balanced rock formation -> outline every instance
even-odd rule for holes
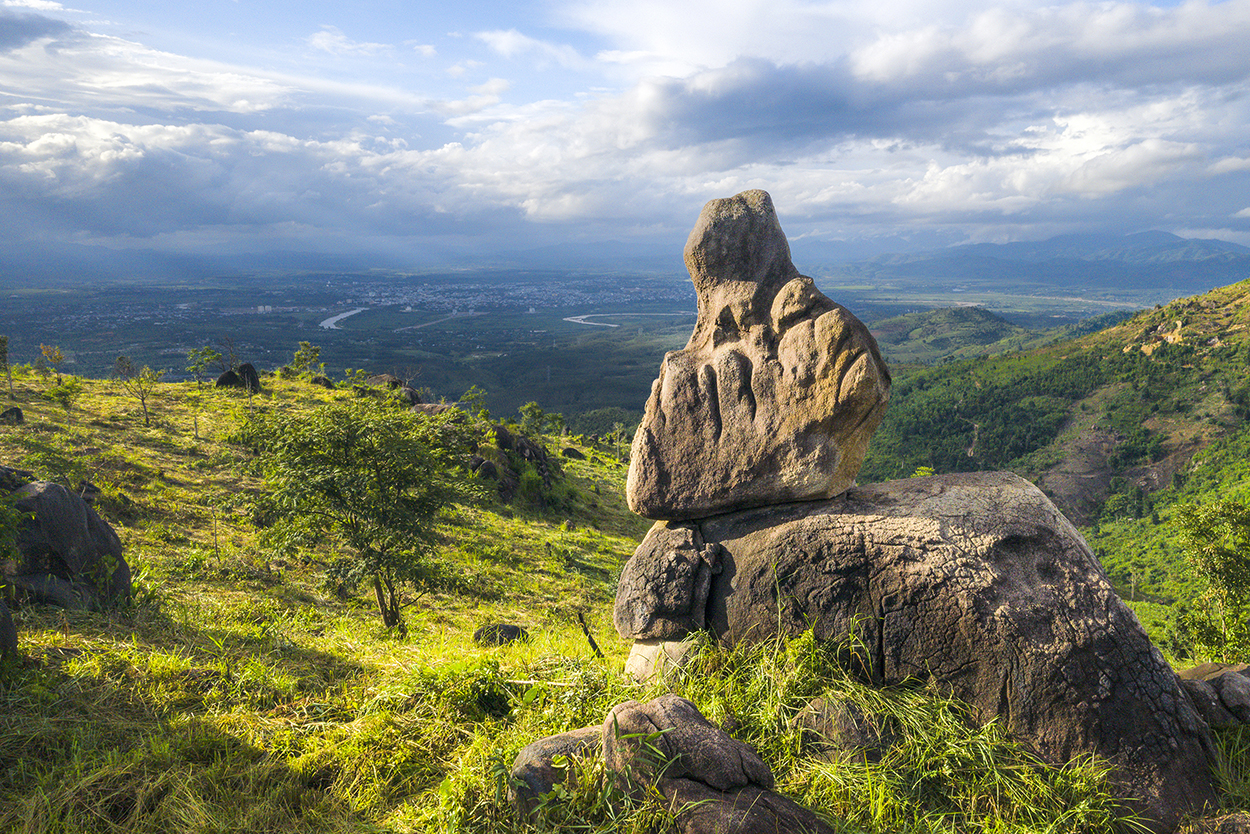
[[[632,446],[627,495],[631,510],[653,519],[691,519],[754,506],[837,496],[853,483],[889,398],[890,378],[871,333],[856,317],[818,291],[811,279],[798,273],[768,193],[756,190],[706,204],[685,246],[685,261],[698,295],[699,317],[686,348],[666,355]]]
[[[1036,487],[1011,473],[973,473],[920,478],[856,488],[837,499],[741,511],[693,522],[656,524],[623,571],[614,620],[623,639],[672,640],[701,621],[712,635],[729,645],[812,631],[819,640],[858,642],[853,668],[876,685],[931,679],[968,704],[981,722],[997,720],[1011,735],[1051,762],[1065,762],[1084,752],[1108,758],[1126,797],[1140,798],[1137,808],[1166,831],[1183,815],[1216,804],[1211,767],[1215,752],[1209,729],[1130,610],[1116,596],[1099,563],[1077,531]],[[646,589],[630,577],[647,577]]]
[[[130,597],[131,574],[116,533],[81,497],[57,484],[35,481],[22,487],[14,495],[16,509],[29,516],[19,527],[16,545],[20,556],[10,583],[21,592],[37,601],[78,609],[98,609],[126,602]]]

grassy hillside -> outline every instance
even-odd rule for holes
[[[1178,502],[1203,502],[1250,493],[1245,456],[1250,446],[1250,284],[1244,282],[1143,312],[1112,327],[1043,347],[897,373],[893,398],[861,474],[861,481],[904,477],[924,465],[939,472],[1011,469],[1038,483],[1085,532],[1125,599],[1167,605],[1191,595],[1194,589],[1184,566],[1171,513]],[[1161,608],[1142,606],[1139,611],[1158,637],[1162,636]]]
[[[27,605],[15,611],[23,657],[0,674],[0,832],[521,832],[506,803],[506,770],[519,749],[536,738],[601,721],[610,705],[670,689],[693,699],[711,720],[731,726],[773,766],[781,790],[823,813],[843,831],[900,832],[1111,832],[1115,809],[1100,764],[1047,768],[1004,739],[995,726],[971,732],[962,708],[928,689],[874,693],[840,674],[829,651],[807,639],[736,653],[705,647],[687,676],[643,688],[620,674],[627,648],[614,634],[609,615],[616,575],[648,524],[626,512],[622,496],[624,466],[609,448],[549,437],[551,447],[573,444],[587,459],[562,461],[569,488],[558,511],[504,505],[495,500],[448,508],[439,525],[442,587],[410,600],[405,639],[383,629],[367,595],[327,580],[325,568],[340,549],[335,541],[283,560],[261,548],[248,499],[260,486],[251,473],[249,452],[227,441],[235,426],[254,410],[296,412],[345,394],[268,376],[261,396],[196,388],[193,383],[161,384],[154,392],[152,425],[145,428],[139,403],[111,382],[86,380],[67,408],[45,397],[55,382],[20,368],[13,381],[26,424],[0,427],[0,461],[75,487],[84,477],[102,489],[96,507],[117,529],[136,574],[134,606],[101,614]],[[789,719],[815,694],[851,699],[901,740],[881,762],[829,762],[804,754]],[[630,805],[593,763],[576,764],[582,785],[539,821],[539,831],[640,832],[657,830],[665,815],[654,798]],[[477,648],[470,636],[477,626],[501,620],[527,626],[532,641],[499,648]],[[607,657],[596,657],[575,619],[580,611]]]

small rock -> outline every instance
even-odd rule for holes
[[[566,458],[577,460],[585,460],[585,455],[579,450],[573,447],[566,447],[561,451],[561,455]]]
[[[405,382],[401,379],[391,374],[385,373],[371,376],[365,380],[366,385],[373,387],[384,387],[394,390],[405,386]]]
[[[311,384],[331,390],[336,389],[336,384],[329,378],[323,375],[317,375],[311,378]]]
[[[527,630],[517,625],[501,623],[483,625],[473,634],[473,639],[476,644],[483,646],[500,646],[520,641],[526,642],[530,639]]]
[[[455,407],[445,403],[423,403],[417,402],[412,405],[410,410],[416,413],[434,416],[441,414]]]
[[[854,760],[869,762],[878,762],[894,740],[893,734],[875,717],[867,715],[855,704],[826,697],[819,697],[810,701],[795,718],[793,723],[802,729],[802,744],[805,750],[810,750],[832,762]]]
[[[1199,679],[1185,679],[1180,679],[1182,689],[1188,696],[1197,711],[1211,728],[1217,729],[1235,726],[1243,723],[1225,707],[1213,685],[1207,681]]]
[[[9,425],[18,425],[24,423],[24,412],[20,407],[12,406],[0,412],[0,424]]]
[[[625,671],[628,676],[639,682],[645,682],[656,676],[666,676],[669,672],[683,668],[686,662],[698,645],[698,640],[692,637],[679,640],[638,640],[633,643],[625,665]]]

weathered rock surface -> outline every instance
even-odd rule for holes
[[[868,661],[862,673],[878,685],[933,678],[970,705],[979,721],[998,720],[1013,736],[1050,761],[1063,762],[1088,751],[1109,759],[1126,797],[1141,797],[1139,809],[1164,829],[1215,801],[1211,771],[1214,749],[1209,730],[1132,613],[1118,599],[1092,553],[1078,533],[1039,490],[1011,473],[977,473],[912,479],[854,489],[838,499],[738,512],[667,528],[669,537],[684,527],[691,546],[721,545],[720,572],[712,576],[704,617],[711,634],[728,644],[767,639],[778,631],[795,636],[810,627],[819,640],[839,640],[854,633]],[[675,626],[689,619],[678,600],[684,571],[674,570],[672,588],[653,591],[665,605],[651,617],[640,610],[646,601],[623,584],[617,600],[618,622],[630,624],[666,619]],[[667,560],[680,546],[648,547],[649,536],[633,558]],[[667,577],[662,565],[631,566],[625,572]]]
[[[713,575],[720,572],[718,544],[705,545],[697,528],[691,525],[661,522],[653,526],[638,549],[646,557],[631,559],[624,568],[618,582],[617,601],[613,616],[618,633],[642,640],[671,640],[704,629],[708,597]]]
[[[833,698],[819,697],[809,702],[793,721],[801,730],[802,748],[830,761],[879,761],[884,753],[896,740],[891,728],[883,723],[878,717],[866,714],[854,704]]]
[[[686,245],[685,260],[698,296],[699,317],[686,348],[666,355],[632,446],[627,495],[632,511],[657,519],[691,519],[748,507],[836,496],[852,485],[889,397],[890,377],[869,330],[844,308],[824,296],[791,262],[789,247],[767,192],[748,191],[731,198],[711,201],[704,208]]]
[[[117,535],[82,498],[59,485],[46,482],[35,482],[22,487],[14,495],[16,509],[34,515],[21,523],[16,544],[20,557],[11,581],[14,586],[37,600],[72,608],[94,609],[117,604],[129,599],[131,576]]]
[[[666,695],[644,704],[632,700],[614,707],[601,727],[589,727],[540,740],[525,747],[513,762],[510,796],[515,811],[525,820],[540,806],[542,796],[561,784],[572,787],[575,772],[556,766],[556,756],[583,758],[598,754],[623,789],[637,795],[653,786],[667,801],[681,834],[832,834],[833,829],[810,811],[772,790],[774,779],[770,769],[751,748],[708,722],[691,702],[674,695]]]
[[[637,701],[624,702],[611,709],[603,726],[603,750],[607,767],[629,785],[649,784],[661,776],[670,779],[693,779],[721,792],[753,784],[769,791],[775,786],[771,771],[749,746],[733,738],[706,720],[691,701],[669,694],[644,704]]]
[[[473,639],[477,645],[486,646],[500,646],[520,641],[524,642],[530,639],[528,631],[524,628],[515,624],[499,623],[490,623],[480,627],[474,632]]]
[[[550,794],[557,784],[574,787],[575,770],[567,765],[557,766],[557,757],[574,758],[586,758],[600,755],[602,748],[602,726],[595,725],[538,740],[524,747],[515,759],[511,769],[512,783],[509,788],[509,796],[512,806],[521,819],[528,818],[539,807],[543,795]]]
[[[0,424],[11,425],[19,425],[25,422],[23,410],[17,406],[12,406],[0,412]]]

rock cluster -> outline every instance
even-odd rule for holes
[[[707,203],[686,247],[686,262],[699,297],[699,318],[686,349],[666,355],[633,444],[627,494],[632,510],[658,520],[621,573],[614,612],[616,631],[634,644],[627,670],[644,677],[681,663],[693,633],[702,631],[729,646],[813,632],[814,638],[844,647],[848,671],[880,686],[927,680],[967,703],[976,721],[994,721],[1044,759],[1058,764],[1091,754],[1107,760],[1124,802],[1159,831],[1171,831],[1184,817],[1215,807],[1213,722],[1250,710],[1250,678],[1227,672],[1217,680],[1180,683],[1129,609],[1119,600],[1086,542],[1040,490],[1012,473],[949,474],[856,488],[854,479],[889,397],[890,379],[868,330],[796,271],[767,193],[754,191]],[[880,755],[889,733],[833,702],[812,702],[797,721],[818,755]],[[665,798],[726,789],[714,779],[686,792],[659,786]],[[654,730],[680,723],[653,710]],[[728,750],[717,755],[732,768],[747,760]],[[610,769],[618,769],[605,734],[603,751]],[[748,831],[789,830],[765,823]],[[757,773],[751,789],[769,789]]]
[[[558,784],[569,785],[578,776],[574,769],[556,766],[557,757],[585,759],[600,756],[620,791],[639,800],[650,788],[662,795],[682,834],[753,834],[765,832],[791,832],[795,834],[832,834],[833,829],[816,815],[775,791],[773,774],[753,749],[708,722],[692,702],[673,695],[666,695],[645,704],[630,700],[611,709],[602,725],[588,727],[537,741],[523,749],[512,766],[511,800],[519,815],[529,820]]]

